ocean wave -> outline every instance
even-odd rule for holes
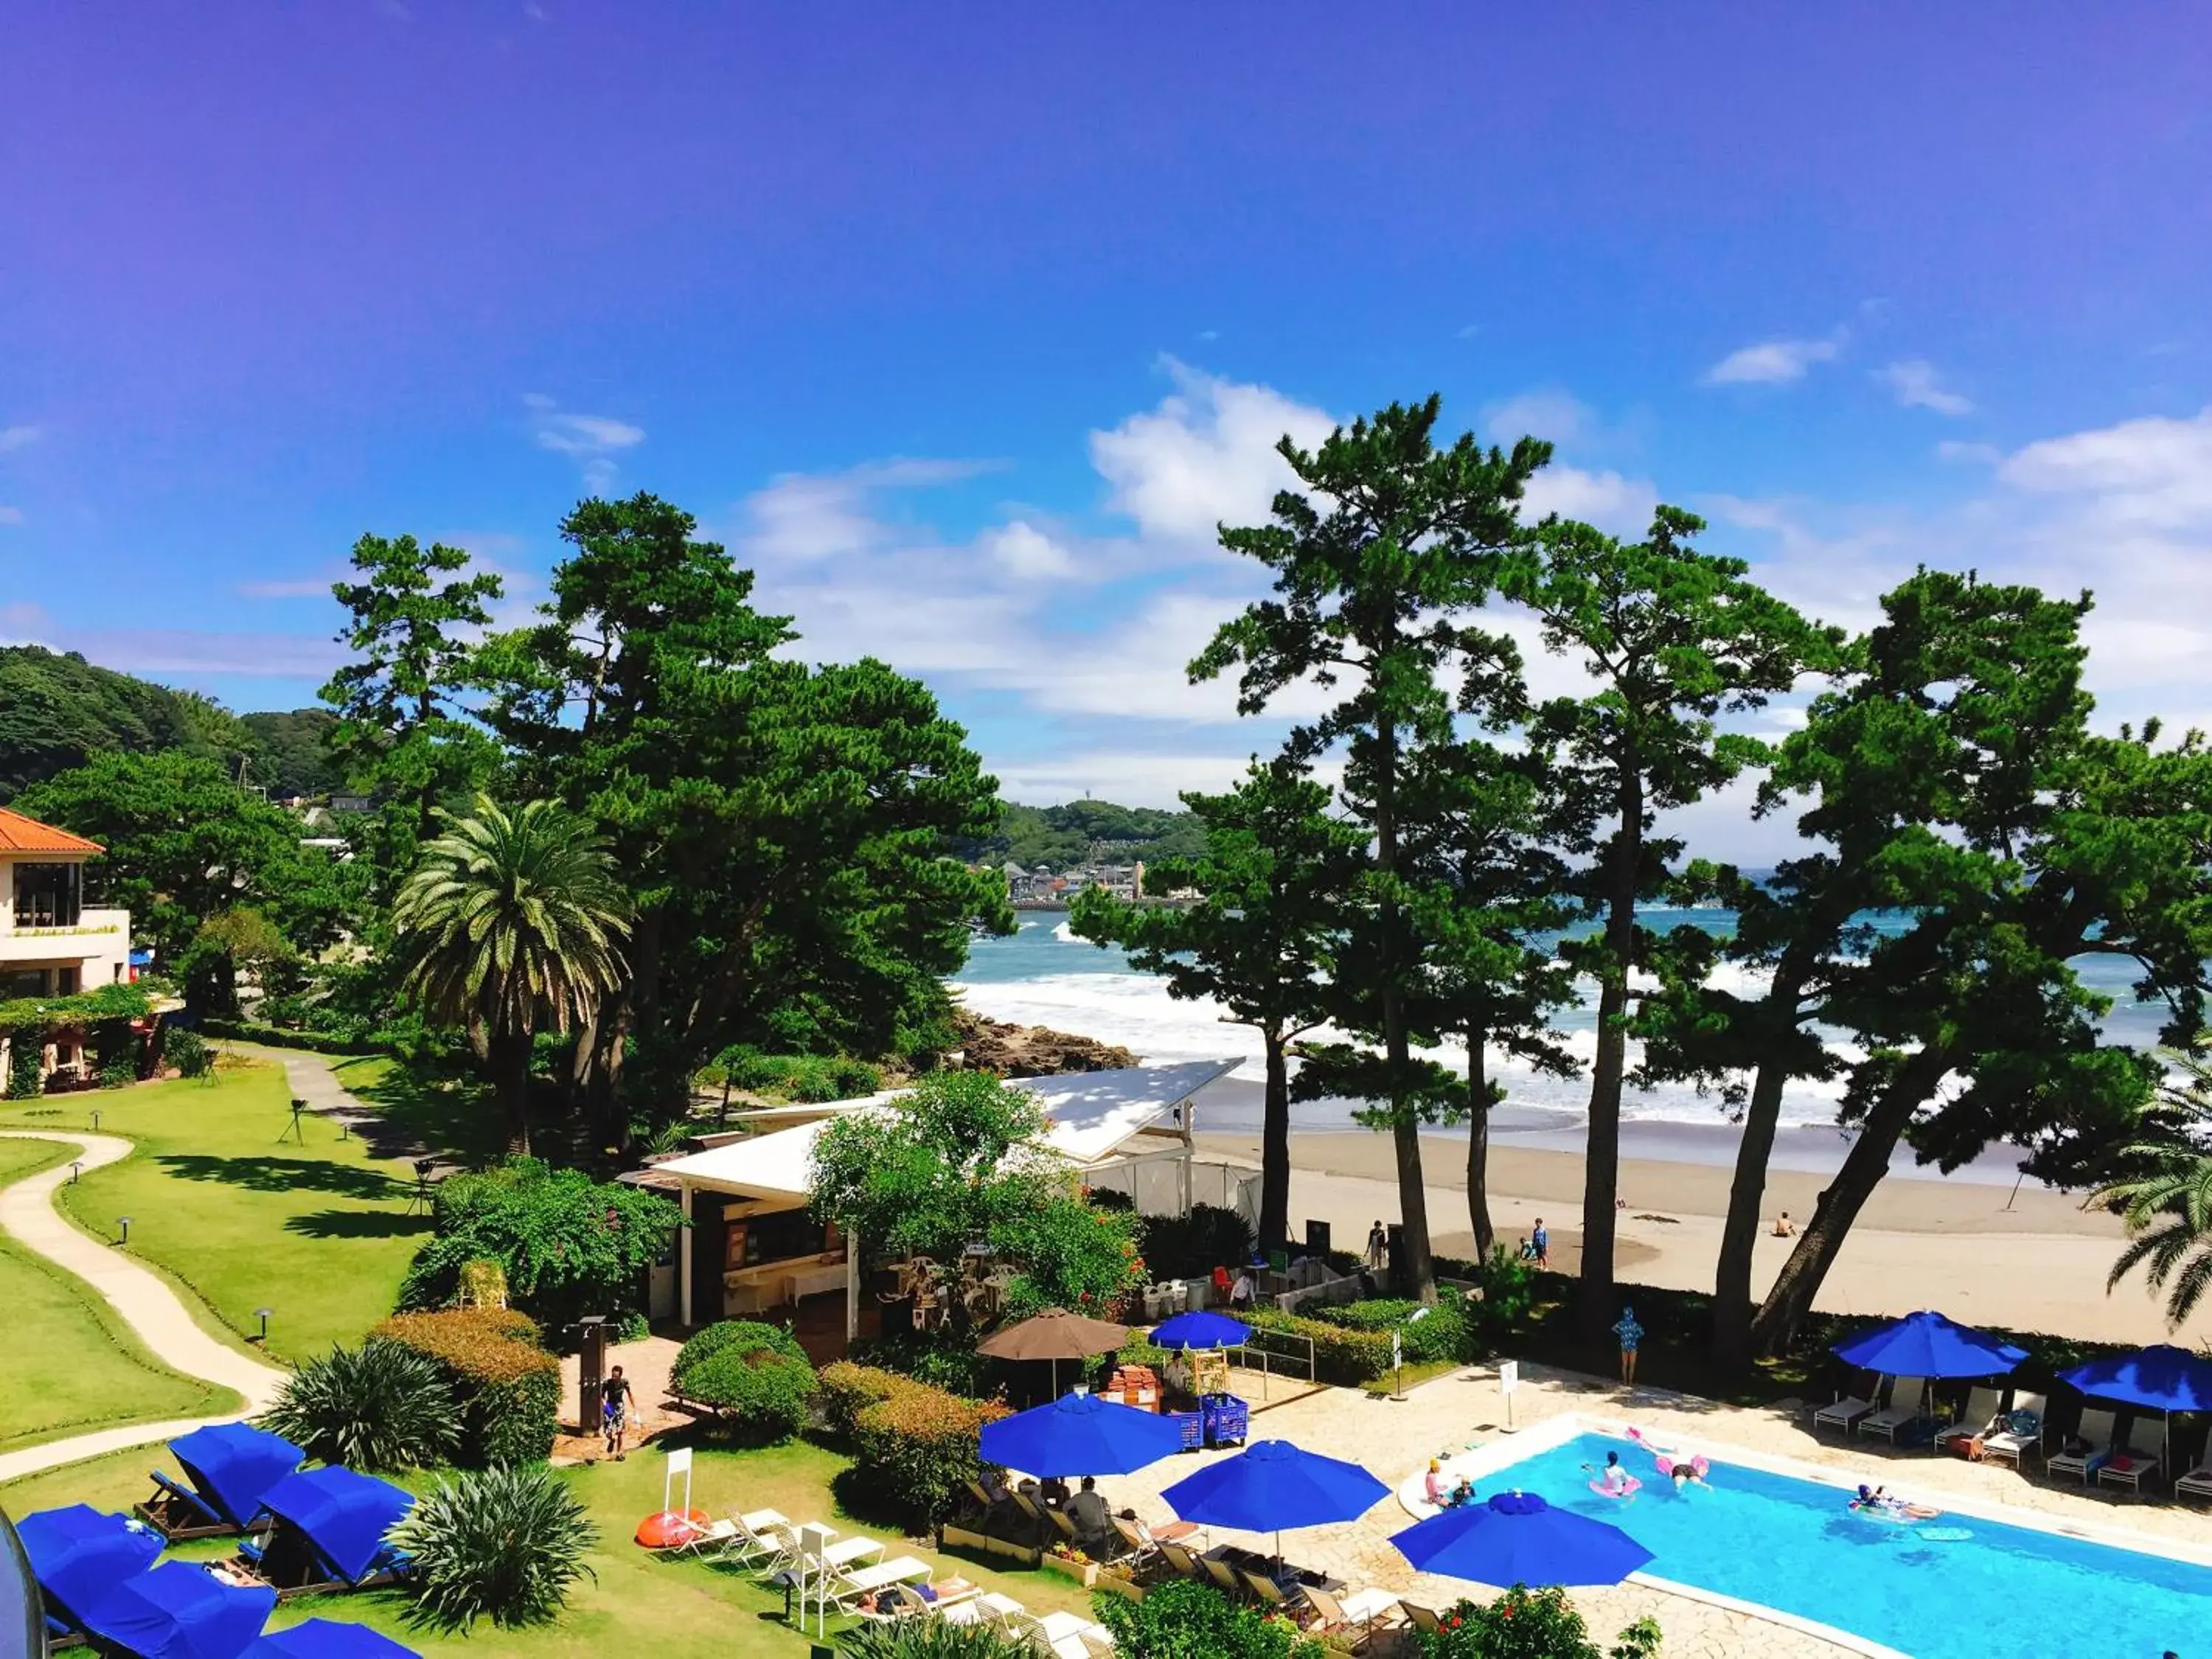
[[[1012,981],[955,982],[952,988],[973,1010],[991,1018],[1076,1032],[1129,1048],[1150,1064],[1206,1060],[1236,1060],[1235,1077],[1252,1082],[1265,1081],[1264,1053],[1259,1034],[1250,1027],[1228,1022],[1226,1008],[1211,1000],[1170,997],[1164,981],[1144,974],[1088,972],[1040,975]],[[1585,1067],[1580,1075],[1565,1078],[1538,1072],[1510,1055],[1492,1053],[1486,1068],[1506,1090],[1506,1104],[1583,1116],[1589,1092],[1587,1070],[1597,1047],[1593,1009],[1564,1010],[1559,1041]],[[1701,1095],[1692,1084],[1665,1084],[1624,1090],[1622,1115],[1627,1120],[1711,1123],[1723,1120],[1723,1105],[1717,1090]],[[1816,1124],[1833,1121],[1840,1085],[1800,1081],[1790,1085],[1781,1110],[1784,1123]],[[1449,1042],[1425,1053],[1457,1072],[1467,1066],[1465,1045]],[[1642,1060],[1640,1043],[1627,1045],[1631,1069]],[[1847,1044],[1832,1044],[1846,1060],[1858,1056]],[[1309,1035],[1322,1042],[1340,1034],[1323,1030]]]

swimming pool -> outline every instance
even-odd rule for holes
[[[2188,1656],[2212,1646],[2212,1567],[1955,1513],[1923,1524],[1942,1538],[1848,1512],[1846,1492],[1817,1482],[1727,1463],[1712,1470],[1710,1489],[1678,1492],[1656,1473],[1651,1455],[1625,1440],[1586,1431],[1486,1472],[1477,1481],[1484,1496],[1516,1487],[1620,1527],[1655,1554],[1648,1575],[1808,1619],[1925,1659],[2153,1659],[2169,1648]],[[1590,1466],[1601,1467],[1609,1450],[1645,1483],[1632,1502],[1618,1502],[1589,1492]],[[1514,1442],[1499,1442],[1483,1450],[1508,1456]]]

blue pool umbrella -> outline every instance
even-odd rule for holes
[[[386,1534],[413,1507],[413,1495],[390,1483],[344,1468],[334,1467],[306,1471],[286,1477],[264,1494],[261,1508],[298,1529],[334,1576],[349,1581],[361,1579],[376,1564]]]
[[[298,1468],[305,1457],[301,1449],[282,1437],[242,1422],[198,1429],[169,1443],[169,1449],[202,1496],[228,1521],[241,1527],[257,1511],[263,1494],[277,1481]]]
[[[119,1581],[148,1569],[164,1547],[161,1534],[142,1523],[81,1504],[27,1514],[16,1527],[36,1580],[52,1608],[79,1623],[84,1610]]]
[[[365,1626],[315,1618],[282,1632],[264,1635],[246,1650],[242,1659],[420,1659],[416,1651]]]
[[[1041,1477],[1129,1474],[1179,1452],[1183,1445],[1181,1427],[1175,1419],[1083,1393],[1073,1393],[1051,1403],[986,1425],[981,1432],[983,1459]]]
[[[240,1659],[277,1601],[275,1590],[265,1586],[240,1587],[222,1582],[199,1565],[170,1561],[122,1581],[97,1602],[83,1620],[88,1630],[117,1652],[134,1659]]]
[[[1444,1510],[1392,1537],[1391,1542],[1416,1569],[1502,1587],[1519,1583],[1548,1586],[1607,1585],[1617,1583],[1655,1559],[1651,1553],[1615,1526],[1550,1505],[1537,1494],[1516,1491],[1495,1495],[1486,1502]]]
[[[2134,1352],[2096,1360],[2060,1374],[2060,1379],[2086,1395],[2131,1405],[2167,1411],[2212,1411],[2212,1360],[2171,1345],[2154,1345]]]
[[[1243,1346],[1250,1337],[1250,1328],[1241,1321],[1216,1312],[1195,1310],[1171,1317],[1153,1330],[1149,1340],[1155,1346],[1173,1350],[1210,1350]]]
[[[1274,1534],[1279,1559],[1280,1530],[1354,1520],[1389,1493],[1389,1488],[1358,1465],[1304,1450],[1287,1441],[1256,1441],[1239,1455],[1212,1463],[1169,1487],[1162,1494],[1181,1518],[1198,1523]]]
[[[2027,1358],[2027,1351],[1974,1328],[1958,1324],[1939,1312],[1923,1310],[1834,1346],[1831,1350],[1852,1365],[1893,1376],[1942,1379],[1989,1376],[2008,1372]]]

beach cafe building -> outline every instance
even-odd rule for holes
[[[860,1249],[807,1212],[815,1142],[827,1124],[842,1115],[899,1110],[901,1091],[841,1103],[768,1109],[731,1115],[746,1133],[706,1150],[655,1165],[648,1172],[656,1188],[674,1187],[691,1228],[677,1261],[677,1309],[686,1327],[787,1307],[795,1316],[815,1297],[840,1297],[847,1340],[859,1334],[862,1288]],[[1009,1085],[1036,1096],[1047,1124],[1040,1144],[1066,1158],[1088,1187],[1126,1193],[1143,1214],[1183,1214],[1198,1200],[1249,1205],[1249,1185],[1224,1166],[1194,1163],[1194,1097],[1237,1064],[1231,1060],[1012,1079]]]

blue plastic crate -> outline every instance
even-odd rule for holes
[[[1202,1410],[1186,1413],[1167,1413],[1164,1414],[1174,1419],[1181,1429],[1182,1449],[1200,1449],[1205,1443],[1205,1419]]]
[[[1248,1436],[1249,1411],[1249,1403],[1235,1395],[1208,1395],[1202,1399],[1200,1407],[1207,1445],[1243,1444]]]

